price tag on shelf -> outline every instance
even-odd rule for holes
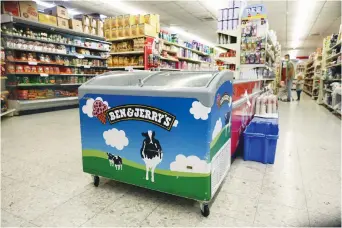
[[[124,68],[126,69],[125,70],[129,71],[130,72],[134,71],[133,70],[133,67],[132,66],[128,66]]]
[[[48,77],[49,75],[45,73],[40,73],[40,76],[43,77]]]
[[[84,68],[90,68],[90,65],[84,65]]]
[[[80,64],[75,65],[78,67],[79,67],[83,66]]]
[[[85,56],[80,54],[77,54],[76,57],[80,59],[86,58],[85,57]]]
[[[37,62],[33,61],[28,61],[28,65],[37,65]]]

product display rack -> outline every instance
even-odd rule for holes
[[[110,44],[101,37],[41,23],[37,21],[32,21],[10,15],[5,14],[1,15],[2,41],[2,45],[6,54],[5,86],[9,93],[9,99],[8,101],[9,109],[15,109],[15,115],[23,111],[77,105],[77,88],[84,82],[99,74],[107,71],[107,59],[110,48]]]
[[[323,74],[319,89],[319,97],[317,101],[318,103],[323,105],[330,110],[337,114],[341,115],[341,82],[342,84],[341,75],[341,36],[334,34],[330,36],[326,37],[323,41],[323,59],[322,64],[323,70]]]
[[[322,55],[319,48],[316,53],[311,54],[310,58],[306,64],[305,66],[304,75],[304,86],[303,91],[313,98],[311,99],[316,99],[318,98],[320,79],[321,81],[322,69]]]

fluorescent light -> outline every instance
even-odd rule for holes
[[[81,14],[83,13],[75,9],[69,9],[67,10],[69,15],[72,16]]]
[[[44,7],[49,8],[56,6],[55,4],[51,3],[38,0],[34,0],[37,4]]]
[[[290,58],[291,59],[295,59],[298,53],[298,50],[292,50],[289,52]]]
[[[148,13],[143,10],[138,8],[135,8],[128,4],[124,1],[117,0],[113,1],[103,0],[99,0],[97,1],[101,1],[105,6],[109,4],[114,7],[118,9],[124,13],[131,14],[146,14]]]
[[[306,28],[308,24],[308,19],[312,14],[312,10],[313,10],[315,6],[316,0],[299,0],[298,3],[297,8],[297,12],[295,22],[296,24],[293,39],[294,40],[292,44],[291,43],[292,48],[297,48],[300,44],[300,40],[306,32]]]

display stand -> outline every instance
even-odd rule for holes
[[[305,69],[304,86],[303,91],[313,98],[311,99],[317,99],[318,97],[319,88],[319,84],[322,73],[322,69],[321,65],[322,61],[322,55],[320,49],[318,49],[316,53],[312,53],[306,65],[305,64]]]
[[[2,14],[1,19],[2,30],[1,37],[6,57],[5,61],[6,65],[6,79],[5,86],[9,93],[9,109],[15,109],[14,115],[24,111],[67,106],[73,106],[78,104],[77,95],[77,89],[84,82],[106,71],[107,67],[106,61],[108,53],[110,49],[109,43],[105,42],[103,37],[101,37],[45,24],[36,21],[32,21],[6,14]]]

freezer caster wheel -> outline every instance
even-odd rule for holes
[[[201,212],[204,217],[208,217],[210,213],[209,206],[208,204],[201,204]]]
[[[94,186],[97,187],[99,186],[100,179],[99,176],[94,176]]]

